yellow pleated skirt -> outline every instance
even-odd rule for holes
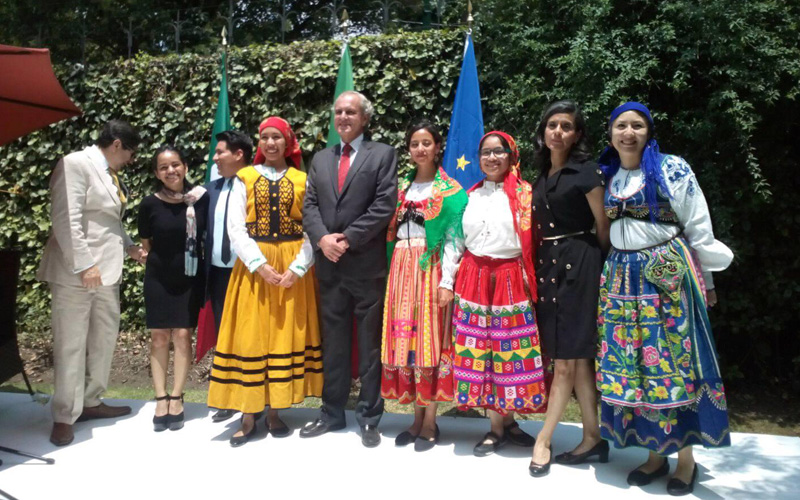
[[[259,275],[250,273],[241,260],[236,260],[228,286],[215,355],[211,371],[208,404],[212,408],[236,410],[245,413],[258,413],[268,406],[274,409],[286,408],[303,401],[306,396],[321,396],[323,382],[321,340],[317,305],[317,294],[313,267],[289,289],[267,284]],[[284,242],[257,242],[268,263],[279,273],[283,273],[297,256],[303,240]]]

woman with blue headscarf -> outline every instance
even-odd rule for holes
[[[714,238],[708,207],[691,167],[680,157],[662,154],[653,136],[654,124],[649,110],[641,103],[629,102],[613,110],[609,122],[611,142],[598,160],[607,178],[605,210],[611,221],[610,236],[612,247],[601,278],[598,325],[597,386],[601,394],[601,435],[617,447],[638,446],[651,450],[647,461],[628,475],[628,484],[642,486],[670,472],[667,455],[678,452],[678,465],[666,489],[673,496],[691,493],[698,472],[690,446],[721,447],[730,445],[726,400],[706,308],[717,303],[711,272],[725,270],[734,258],[730,249]]]

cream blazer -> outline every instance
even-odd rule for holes
[[[120,283],[126,247],[135,244],[122,227],[122,219],[125,209],[120,200],[115,186],[107,170],[107,163],[99,148],[92,146],[81,151],[72,153],[60,160],[53,171],[50,182],[51,198],[51,230],[37,275],[37,280],[66,285],[82,286],[80,272],[96,264],[99,268],[103,286]]]

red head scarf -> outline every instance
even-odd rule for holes
[[[514,222],[514,227],[522,247],[522,255],[523,267],[527,276],[532,299],[534,303],[538,300],[537,285],[534,266],[535,250],[532,231],[532,186],[521,178],[521,174],[518,148],[513,137],[506,133],[499,131],[491,131],[484,135],[480,142],[482,143],[486,137],[493,135],[501,137],[509,144],[510,151],[509,156],[510,167],[503,181],[503,190],[508,198]],[[481,180],[471,191],[484,184]]]
[[[264,120],[259,127],[259,136],[265,128],[270,127],[278,129],[285,139],[286,145],[284,156],[292,161],[293,166],[297,168],[301,167],[302,156],[298,140],[287,121],[277,116],[273,116]],[[267,160],[259,146],[253,164],[255,165],[262,164]]]

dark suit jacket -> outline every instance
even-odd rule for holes
[[[303,226],[315,250],[315,262],[318,279],[333,279],[343,275],[366,279],[385,277],[387,273],[386,244],[386,229],[391,218],[395,212],[397,200],[397,159],[395,149],[385,144],[364,140],[348,172],[342,192],[338,192],[338,168],[341,144],[319,152],[313,157],[309,174],[303,213]],[[337,264],[329,261],[318,247],[320,238],[331,233],[342,233],[346,236],[350,246]]]
[[[210,277],[211,259],[211,254],[213,246],[213,241],[215,221],[214,221],[217,202],[224,184],[227,179],[220,178],[208,183],[204,186],[207,191],[209,198],[205,238],[204,237],[205,260],[205,276]],[[208,285],[209,281],[207,278],[206,283],[205,298],[209,299],[209,293]],[[232,250],[232,259],[237,258]]]

